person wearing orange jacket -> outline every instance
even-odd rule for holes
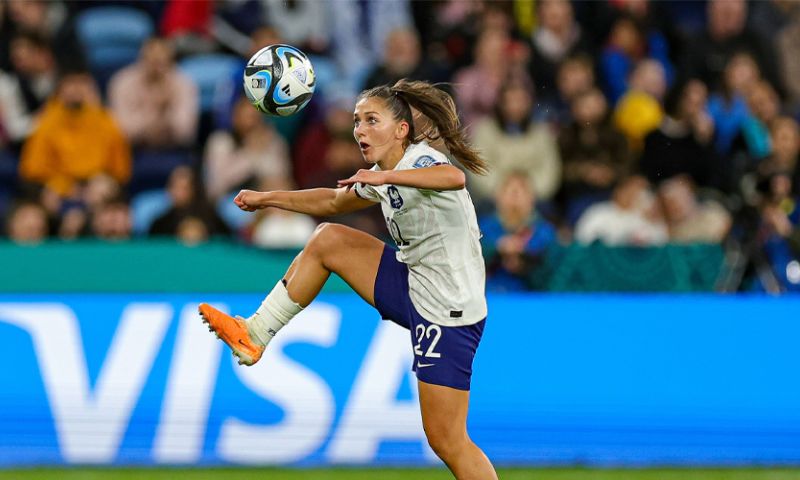
[[[46,106],[33,133],[23,146],[19,170],[20,177],[24,181],[43,186],[63,197],[71,197],[79,194],[79,187],[86,181],[99,174],[109,175],[122,185],[126,184],[131,174],[131,153],[129,144],[109,111],[103,107],[94,79],[87,72],[73,72],[62,75],[56,93]]]

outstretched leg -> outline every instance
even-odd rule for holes
[[[420,403],[424,430],[431,448],[445,463],[458,480],[486,480],[497,479],[497,475],[490,461],[479,447],[469,438],[466,427],[469,398],[469,391],[462,390],[418,381]]]
[[[248,320],[232,317],[206,304],[199,305],[200,314],[213,332],[228,345],[241,364],[252,365],[260,359],[265,347],[278,331],[315,298],[332,272],[336,273],[362,297],[374,307],[374,285],[384,247],[384,243],[361,231],[337,224],[322,223],[316,230],[302,252],[294,259],[282,281],[278,283],[252,317]]]

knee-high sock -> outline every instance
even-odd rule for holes
[[[266,346],[277,333],[284,326],[296,315],[304,309],[291,299],[285,286],[283,281],[279,281],[273,289],[267,296],[255,313],[247,319],[248,330],[252,339],[257,343]]]

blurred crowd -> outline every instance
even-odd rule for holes
[[[110,240],[170,235],[191,246],[218,237],[266,248],[301,248],[321,219],[272,210],[249,214],[238,211],[230,200],[241,188],[270,189],[329,187],[365,165],[352,135],[352,103],[361,89],[406,78],[439,82],[455,96],[464,126],[492,168],[488,176],[468,176],[468,187],[478,209],[491,291],[530,289],[530,276],[554,245],[601,242],[611,246],[652,246],[700,243],[723,244],[738,272],[738,288],[778,292],[800,289],[800,211],[796,201],[800,186],[800,1],[785,0],[646,1],[492,0],[409,1],[399,0],[237,0],[66,2],[30,0],[0,0],[0,215],[4,237],[21,244],[88,238]],[[295,116],[279,119],[262,116],[242,97],[241,76],[245,61],[262,46],[287,42],[308,52],[317,73],[317,92],[307,108]],[[389,240],[378,208],[334,219]]]

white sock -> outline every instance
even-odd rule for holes
[[[267,296],[255,313],[247,319],[248,330],[251,337],[255,343],[266,346],[278,332],[282,328],[296,315],[304,309],[289,297],[288,292],[282,281],[279,281],[273,289]]]

